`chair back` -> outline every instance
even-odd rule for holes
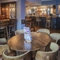
[[[15,35],[21,34],[25,32],[22,30],[16,30],[15,33]]]
[[[0,38],[0,44],[4,44],[8,42],[7,41],[6,38]]]
[[[2,55],[3,50],[8,49],[6,50],[10,51],[9,48],[10,47],[6,44],[7,45],[0,45],[0,55]]]
[[[59,50],[59,48],[58,44],[57,44],[53,42],[51,42],[50,47],[50,49],[54,52]]]
[[[48,52],[44,51],[37,51],[36,56],[36,58],[34,59],[39,60],[55,60],[56,58],[56,54],[59,48],[59,46],[55,43],[51,43],[50,47],[51,49],[51,51],[46,51]],[[54,45],[55,45],[55,46],[54,47]]]
[[[14,19],[10,19],[9,24],[10,25],[15,25],[16,24],[16,20]]]
[[[8,50],[4,50],[3,53],[3,59],[6,60],[21,60],[30,52],[28,51],[27,51],[20,55],[14,56],[8,56]]]
[[[8,22],[9,21],[0,21],[0,27],[4,27],[7,26]]]
[[[48,29],[42,28],[44,29],[38,29],[37,32],[41,32],[45,33],[50,34],[50,30]]]
[[[60,38],[60,33],[51,33],[50,36],[53,40],[56,40],[56,43]]]

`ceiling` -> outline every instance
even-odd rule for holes
[[[35,2],[32,2],[26,1],[25,6],[31,6],[35,5],[33,6],[38,5],[42,5]]]
[[[41,2],[45,1],[43,2],[48,1],[54,1],[52,0],[26,0],[26,4],[24,5],[28,6],[37,5],[41,5]]]

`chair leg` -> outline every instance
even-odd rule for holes
[[[5,39],[6,37],[6,28],[3,29],[4,37]]]
[[[50,28],[50,22],[46,22],[46,28]]]
[[[35,30],[34,23],[32,21],[31,24],[31,29],[32,27],[34,32]]]
[[[57,60],[60,60],[60,51],[58,51],[58,55]]]
[[[13,28],[13,33],[14,33],[16,29],[15,25],[11,26],[9,28],[9,39],[11,36],[11,31]]]
[[[9,39],[8,34],[8,29],[6,25],[6,29],[7,39]]]
[[[9,28],[9,39],[10,37],[10,26]]]

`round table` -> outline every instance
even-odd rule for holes
[[[21,34],[14,36],[8,40],[8,44],[11,49],[18,51],[23,51],[28,50],[32,51],[40,49],[46,47],[44,46],[48,46],[47,45],[51,40],[50,36],[48,34],[44,33],[31,32],[32,38],[32,42],[30,42],[30,43],[25,41],[24,36],[24,34]]]

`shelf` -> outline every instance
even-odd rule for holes
[[[6,19],[8,18],[11,19],[15,19],[16,17],[16,3],[15,2],[13,3],[1,3],[1,15],[5,17],[2,18]]]

